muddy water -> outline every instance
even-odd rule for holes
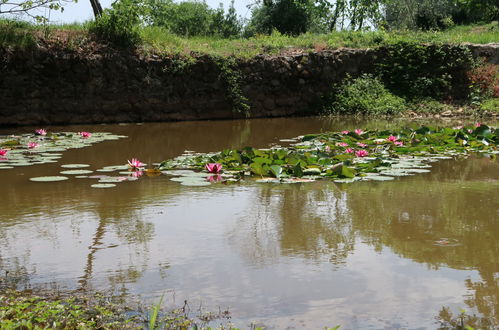
[[[462,309],[492,323],[499,319],[499,161],[482,158],[444,161],[434,164],[431,172],[384,182],[362,182],[349,185],[326,182],[286,185],[245,183],[229,186],[185,187],[164,177],[142,178],[138,181],[123,183],[112,189],[93,189],[89,179],[76,179],[53,183],[36,183],[28,181],[29,176],[56,175],[63,163],[89,163],[92,169],[123,163],[133,156],[149,163],[177,156],[185,150],[205,152],[247,146],[265,147],[282,139],[318,131],[403,125],[398,122],[358,122],[312,118],[233,121],[58,127],[49,130],[104,131],[127,135],[127,139],[103,142],[92,147],[67,151],[58,163],[0,171],[1,199],[0,220],[0,270],[10,272],[2,281],[15,281],[21,286],[46,285],[66,289],[111,290],[152,303],[164,294],[168,305],[180,305],[187,299],[195,315],[200,305],[208,310],[230,309],[233,323],[244,328],[253,322],[277,328],[291,327],[312,329],[341,324],[343,329],[368,328],[436,328],[435,319],[445,307],[454,313]],[[31,128],[1,129],[0,134],[30,132]]]

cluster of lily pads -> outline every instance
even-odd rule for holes
[[[147,169],[145,164],[135,158],[128,161],[128,164],[107,166],[93,171],[88,164],[63,164],[60,176],[40,177],[30,178],[31,181],[39,182],[67,180],[69,175],[79,179],[97,179],[98,182],[90,185],[95,188],[106,188],[115,187],[117,183],[136,180],[143,175],[152,176],[164,175],[171,176],[171,180],[189,186],[202,186],[214,183],[233,183],[245,178],[255,178],[257,182],[272,182],[281,183],[310,182],[328,178],[336,182],[371,181],[383,181],[392,180],[396,177],[428,172],[432,162],[459,157],[466,157],[472,153],[479,153],[494,157],[498,153],[499,129],[478,123],[472,127],[463,127],[445,128],[425,126],[417,128],[405,128],[397,131],[379,130],[364,131],[359,128],[353,131],[331,132],[307,135],[280,141],[289,143],[288,147],[276,146],[266,149],[259,149],[248,147],[241,149],[231,149],[213,153],[196,153],[188,150],[182,155],[173,159],[154,164],[154,168]],[[108,133],[68,132],[47,134],[45,130],[38,130],[33,134],[27,134],[16,136],[0,137],[0,169],[54,162],[61,157],[60,152],[73,148],[79,148],[106,140],[114,140],[124,137]]]
[[[306,135],[294,139],[280,140],[284,142],[290,142],[290,146],[277,146],[267,149],[257,149],[249,147],[213,153],[198,153],[188,152],[174,159],[162,162],[158,168],[165,174],[175,176],[171,180],[180,182],[185,185],[206,185],[216,182],[235,182],[243,178],[254,177],[260,182],[279,182],[283,183],[308,182],[328,178],[336,182],[347,182],[373,180],[381,181],[392,180],[396,177],[428,172],[432,162],[459,157],[466,157],[472,153],[482,153],[494,157],[498,152],[497,147],[499,143],[499,130],[477,122],[473,127],[463,127],[445,128],[425,126],[417,128],[407,128],[396,131],[381,130],[365,131],[358,129],[352,131],[332,132]],[[206,178],[207,172],[213,175]]]
[[[86,132],[48,132],[44,129],[37,129],[34,133],[17,135],[0,136],[0,170],[11,169],[15,167],[36,165],[41,164],[54,163],[58,161],[66,150],[86,147],[99,142],[111,140],[117,140],[126,136],[103,132],[94,133]],[[78,174],[89,173],[88,170],[76,170],[74,169],[90,166],[86,164],[67,164],[62,167],[68,168],[60,173],[63,174]],[[58,181],[67,180],[69,177],[59,176],[53,177],[41,177],[31,178],[30,180],[39,182],[50,181]]]

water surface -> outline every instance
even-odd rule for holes
[[[194,312],[201,306],[207,310],[230,309],[233,323],[244,328],[254,322],[277,328],[318,328],[340,324],[346,329],[367,328],[436,328],[435,319],[444,306],[455,312],[463,309],[497,324],[499,314],[499,160],[475,157],[465,160],[446,160],[433,164],[431,172],[384,182],[281,184],[244,183],[203,187],[184,187],[163,175],[120,184],[115,188],[99,190],[89,187],[96,180],[78,179],[52,183],[29,182],[30,176],[57,175],[64,163],[89,163],[92,169],[124,163],[133,156],[150,163],[174,157],[186,150],[204,152],[248,146],[265,147],[282,139],[319,131],[398,126],[401,122],[355,122],[345,119],[293,118],[251,120],[59,127],[48,127],[53,131],[105,131],[127,135],[127,139],[103,142],[88,148],[67,151],[58,163],[0,170],[2,208],[0,212],[0,271],[9,271],[7,279],[18,281],[21,286],[50,285],[65,289],[110,290],[153,303],[164,293],[169,305],[181,305],[186,299]],[[32,128],[1,129],[0,134],[30,132]]]

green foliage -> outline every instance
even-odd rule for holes
[[[492,113],[499,114],[499,98],[491,98],[483,101],[480,106],[480,111],[483,112],[488,112]]]
[[[22,21],[12,20],[0,20],[0,47],[6,47],[13,46],[19,49],[27,49],[35,47],[36,45],[35,39],[33,35],[33,31],[34,27],[30,24],[26,22]]]
[[[249,117],[250,113],[250,107],[248,103],[248,99],[244,96],[241,89],[241,84],[242,76],[237,66],[237,61],[233,58],[215,58],[215,62],[216,62],[220,71],[219,75],[219,79],[224,85],[226,93],[226,98],[230,104],[234,112],[242,113]]]
[[[14,291],[10,291],[5,294],[0,294],[0,322],[3,329],[85,329],[92,328],[119,329],[128,328],[126,320],[116,306],[106,303],[95,304],[91,306],[87,305],[85,301],[80,301],[76,299],[45,299],[41,297],[33,296],[26,296]]]
[[[334,88],[332,98],[328,103],[326,107],[326,111],[331,114],[351,114],[374,115],[392,115],[405,110],[405,101],[401,98],[394,95],[384,87],[383,83],[379,79],[367,74],[365,74],[360,77],[355,79],[348,79],[338,86]]]
[[[264,2],[261,6],[254,9],[252,13],[252,17],[245,33],[246,35],[263,34],[270,34],[274,29],[283,34],[298,35],[308,31],[312,20],[312,13],[309,9],[311,4],[310,0],[269,0]]]
[[[203,170],[206,163],[219,163],[223,171],[218,177],[217,182],[236,182],[248,175],[267,178],[261,182],[308,182],[329,177],[336,182],[350,182],[358,180],[374,180],[381,181],[392,180],[396,177],[429,172],[427,162],[455,157],[465,157],[471,153],[478,152],[491,157],[498,152],[499,138],[499,130],[482,124],[478,127],[466,127],[448,128],[425,126],[417,128],[406,128],[394,131],[384,130],[380,131],[376,130],[363,131],[358,129],[352,132],[329,132],[317,134],[311,134],[295,139],[299,142],[287,147],[275,147],[268,149],[257,149],[249,147],[206,154],[183,155],[171,160],[162,162],[160,166],[164,174],[185,177],[172,178],[173,181],[183,182],[205,177],[206,172],[193,172]]]
[[[141,42],[139,30],[140,32],[141,17],[145,11],[140,0],[118,0],[112,4],[112,8],[104,10],[102,16],[92,23],[89,28],[91,32],[101,39],[112,43],[118,46],[126,47],[135,46]]]
[[[242,28],[242,22],[237,16],[234,6],[233,0],[226,14],[221,3],[217,10],[210,8],[205,2],[193,1],[187,1],[176,3],[171,0],[149,0],[146,2],[147,12],[147,20],[154,26],[160,26],[177,35],[186,37],[197,36],[217,36],[225,38],[237,37],[241,34]]]
[[[77,0],[0,0],[0,15],[4,14],[11,15],[25,15],[31,18],[38,23],[47,23],[48,21],[47,17],[40,14],[41,10],[39,9],[53,10],[63,12],[64,10],[64,5],[74,2],[77,2]]]
[[[473,63],[473,58],[470,51],[466,46],[456,45],[457,46],[436,44],[430,45],[424,45],[417,43],[404,41],[386,46],[377,64],[378,71],[386,85],[392,92],[400,96],[408,97],[409,99],[429,97],[440,98],[448,97],[453,95],[465,97],[467,91],[457,91],[458,86],[465,85],[468,80],[466,73]]]
[[[499,8],[495,0],[388,0],[386,3],[386,22],[390,28],[403,29],[437,30],[449,28],[455,24],[466,24],[482,22],[491,22],[499,18]]]

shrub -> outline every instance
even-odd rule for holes
[[[112,8],[104,10],[102,17],[90,24],[89,29],[93,33],[99,38],[119,46],[127,47],[136,45],[141,41],[139,31],[141,19],[144,9],[139,0],[118,0],[112,4]]]
[[[471,90],[480,94],[480,96],[487,98],[488,97],[499,97],[499,65],[493,64],[484,64],[478,66],[474,68],[468,72],[468,77],[470,81],[471,87],[470,85]]]
[[[403,41],[386,46],[382,50],[383,54],[377,64],[378,72],[386,85],[394,94],[411,99],[416,99],[430,97],[444,99],[452,96],[461,97],[466,97],[467,91],[462,88],[468,84],[467,72],[474,62],[470,50],[466,46],[460,45],[453,46],[436,44],[427,46],[416,42],[407,42]]]
[[[344,83],[333,89],[333,94],[329,103],[326,107],[326,111],[331,114],[352,114],[375,115],[391,115],[405,110],[405,101],[401,98],[388,91],[380,80],[368,74],[365,74],[355,79],[347,79]]]

